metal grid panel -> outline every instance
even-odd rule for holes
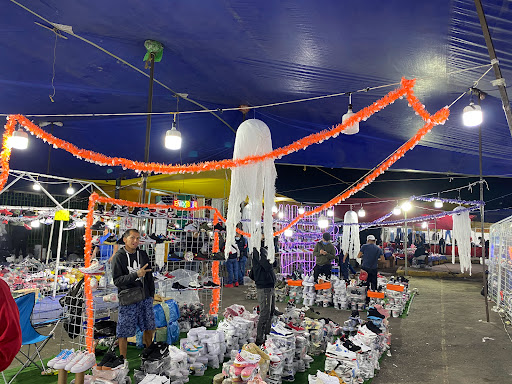
[[[505,314],[510,319],[512,319],[512,216],[495,224],[490,227],[489,273],[488,290],[489,298],[497,304],[497,309]]]

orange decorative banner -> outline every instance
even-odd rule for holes
[[[210,304],[210,308],[209,313],[212,315],[217,315],[219,311],[220,303],[220,294],[221,286],[220,288],[221,283],[219,274],[220,266],[220,261],[217,260],[212,262],[212,279],[213,283],[217,284],[220,286],[213,288],[212,298],[212,302]]]

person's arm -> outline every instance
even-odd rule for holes
[[[320,256],[320,247],[318,242],[315,246],[313,253],[313,256],[317,258],[318,257]]]
[[[383,251],[380,247],[380,251],[379,260],[383,261],[385,260]]]
[[[329,260],[334,260],[336,256],[336,251],[332,243],[330,247],[328,247],[329,251],[326,251],[325,255],[328,259]]]
[[[357,256],[357,258],[362,258],[363,254],[363,253],[364,252],[360,251]]]
[[[267,257],[267,250],[263,248],[262,248],[260,252],[260,256],[259,263],[262,268],[266,271],[268,272],[268,271],[272,270],[273,266],[270,263]]]

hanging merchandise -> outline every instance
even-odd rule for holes
[[[452,255],[452,264],[455,264],[455,241],[457,245],[460,265],[462,274],[467,270],[471,276],[471,224],[469,215],[469,211],[461,207],[456,207],[453,212],[459,212],[452,215],[453,223],[453,234]]]
[[[232,169],[231,178],[231,183],[226,224],[226,240],[225,249],[230,250],[235,243],[235,237],[236,225],[241,221],[241,203],[249,197],[250,211],[249,234],[250,234],[248,247],[251,249],[260,247],[262,230],[260,223],[263,215],[263,231],[265,238],[265,244],[268,248],[268,256],[270,263],[274,261],[275,252],[273,244],[272,209],[274,205],[275,191],[275,182],[277,175],[273,159],[269,158],[259,162]],[[251,156],[258,156],[272,152],[272,143],[270,130],[264,122],[256,119],[250,119],[243,122],[238,128],[235,140],[233,157],[234,161]],[[264,200],[264,209],[261,205]]]
[[[357,256],[360,250],[359,225],[346,225],[343,227],[342,246],[343,254],[348,255],[350,259],[356,259]],[[358,216],[356,212],[352,210],[350,210],[345,213],[344,218],[344,224],[358,224]]]

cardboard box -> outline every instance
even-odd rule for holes
[[[398,266],[405,266],[405,260],[403,259],[397,259],[396,264]]]
[[[379,260],[378,263],[378,268],[381,269],[391,268],[392,264],[391,265],[391,260]]]

